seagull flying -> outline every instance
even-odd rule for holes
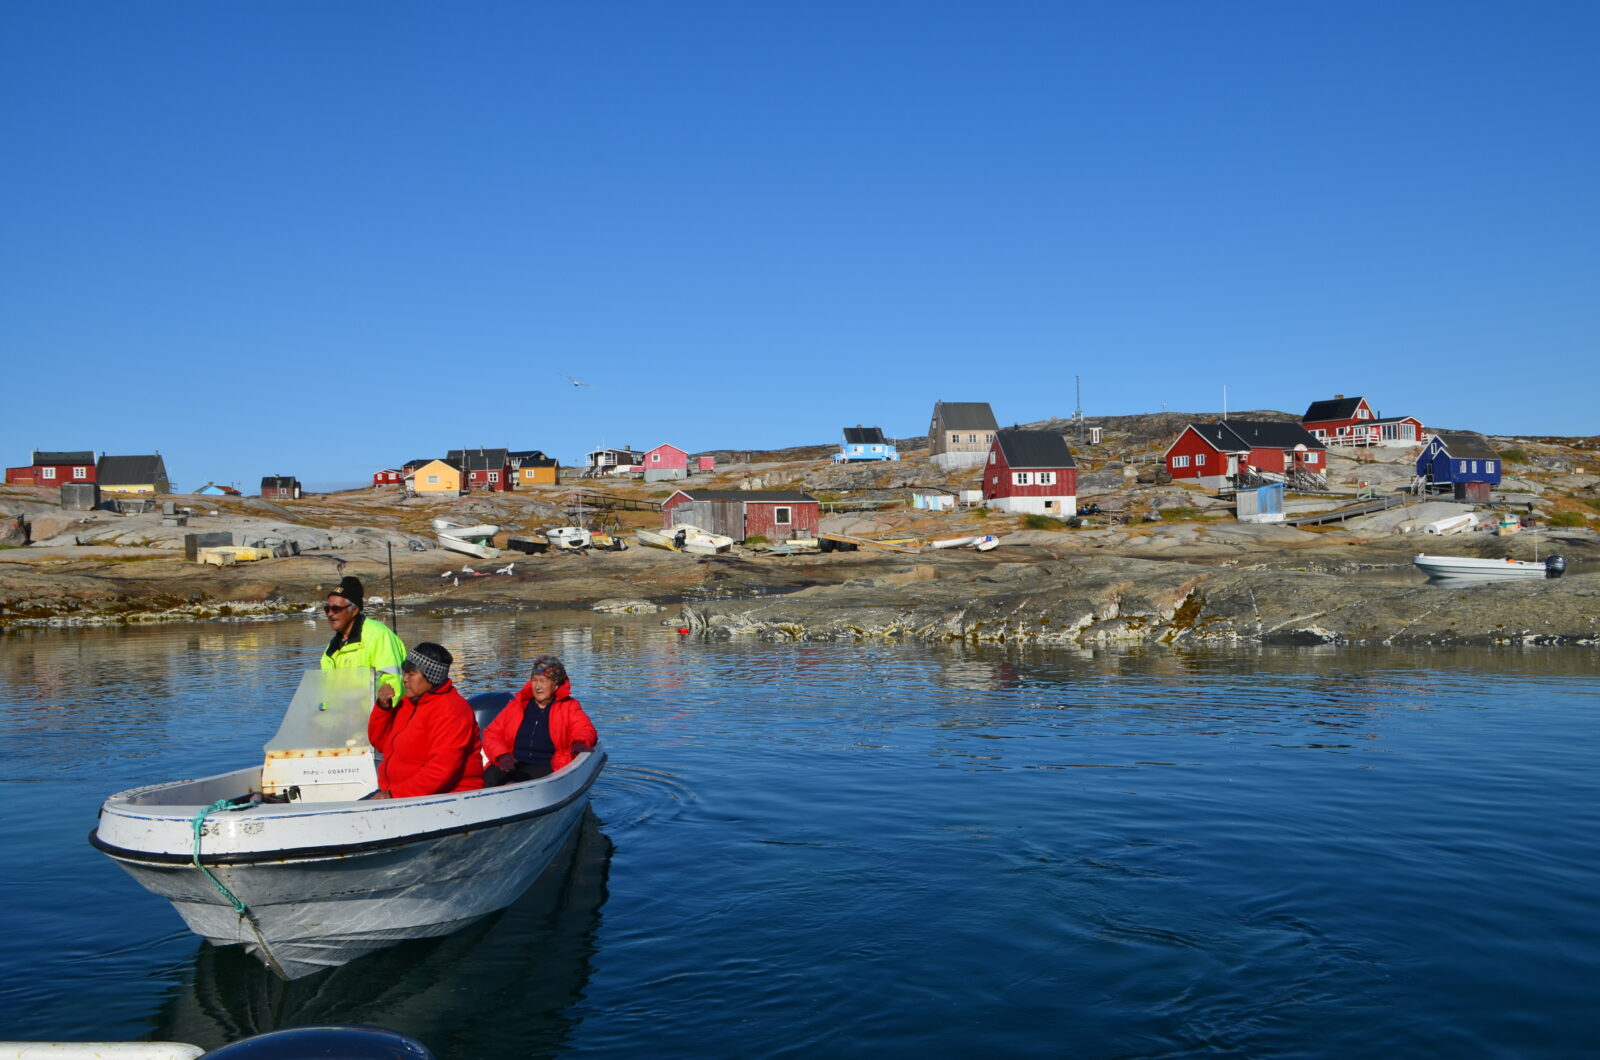
[[[580,381],[573,377],[564,373],[557,373],[568,380],[574,387],[589,387],[590,384]]]

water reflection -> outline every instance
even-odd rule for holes
[[[211,1048],[268,1030],[330,1022],[366,1023],[397,1030],[421,1040],[438,1056],[517,1056],[549,1054],[568,1041],[576,1022],[570,1009],[583,996],[591,973],[613,848],[591,808],[549,870],[510,908],[448,937],[404,943],[308,979],[281,981],[241,947],[199,944],[190,968],[162,1006],[150,1033],[152,1039],[184,1041]]]

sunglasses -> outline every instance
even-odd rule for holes
[[[324,606],[323,610],[325,614],[330,615],[338,614],[349,609],[352,605],[335,605],[329,604]]]

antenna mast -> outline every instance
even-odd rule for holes
[[[1073,419],[1076,425],[1077,437],[1080,446],[1084,445],[1085,433],[1085,421],[1081,403],[1081,377],[1075,375],[1075,383],[1076,405],[1073,415]]]

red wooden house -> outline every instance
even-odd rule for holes
[[[1348,398],[1337,394],[1333,399],[1313,401],[1302,418],[1301,425],[1319,439],[1335,444],[1408,446],[1420,444],[1423,439],[1423,426],[1420,420],[1412,416],[1380,417],[1363,397]]]
[[[1190,479],[1209,489],[1221,489],[1251,470],[1286,477],[1296,472],[1320,475],[1326,474],[1326,446],[1300,425],[1282,422],[1230,420],[1209,424],[1188,424],[1162,456],[1167,469],[1174,479]]]
[[[794,491],[678,490],[663,502],[663,527],[668,528],[678,523],[686,523],[741,541],[749,537],[759,535],[773,541],[815,537],[820,521],[820,503],[809,494]]]
[[[688,474],[688,453],[675,446],[664,443],[644,453],[642,461],[645,481],[658,481],[687,478]]]
[[[982,493],[986,505],[1002,511],[1069,517],[1076,515],[1076,464],[1064,437],[1057,431],[1013,429],[997,430],[991,445],[983,472]]]
[[[405,472],[401,469],[382,469],[373,474],[373,487],[386,486],[399,486],[404,482]]]
[[[6,468],[5,475],[5,484],[53,486],[71,483],[94,483],[96,479],[96,459],[93,451],[72,451],[62,452],[32,451],[29,466]]]
[[[477,450],[450,450],[444,461],[459,468],[462,474],[462,488],[467,491],[474,490],[508,491],[513,488],[513,473],[508,448],[485,449],[481,447]]]

